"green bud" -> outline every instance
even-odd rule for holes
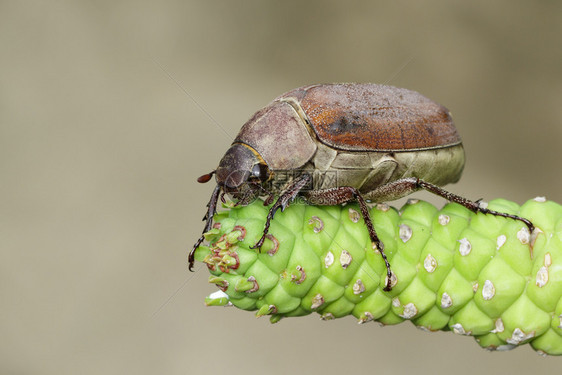
[[[239,292],[246,292],[250,291],[256,287],[256,284],[255,279],[251,278],[247,279],[241,278],[236,282],[235,286],[235,290]]]
[[[277,309],[276,309],[275,305],[271,305],[263,304],[258,310],[255,315],[259,318],[260,317],[266,315],[270,315],[276,313]]]
[[[231,245],[235,244],[240,240],[244,238],[241,238],[242,234],[242,231],[238,230],[237,230],[230,232],[226,237],[226,241]]]
[[[205,305],[210,306],[225,306],[229,304],[229,299],[228,295],[221,291],[216,291],[218,292],[213,293],[205,298]]]
[[[224,291],[228,288],[229,284],[229,283],[224,277],[210,276],[209,279],[209,283],[212,283],[216,285],[222,290]]]
[[[220,234],[220,230],[218,228],[214,228],[208,231],[203,234],[205,241],[210,242],[214,241],[218,236]]]

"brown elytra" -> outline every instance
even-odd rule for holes
[[[279,97],[280,101],[287,100],[301,107],[317,137],[323,143],[334,148],[357,151],[385,151],[418,150],[451,146],[462,143],[460,137],[454,126],[450,113],[446,108],[414,91],[396,87],[373,84],[332,84],[310,86],[293,90]]]

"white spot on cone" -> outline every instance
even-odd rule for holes
[[[545,286],[548,282],[549,278],[548,268],[546,266],[542,266],[538,271],[536,275],[536,285],[541,288]]]
[[[459,251],[462,256],[467,256],[471,251],[471,244],[467,238],[462,238],[464,239],[458,240],[459,244],[460,242]]]
[[[495,329],[494,329],[489,332],[494,333],[500,333],[504,331],[504,326],[503,322],[501,318],[497,318],[495,322]]]
[[[313,297],[311,307],[311,309],[316,309],[323,305],[324,303],[324,299],[322,295],[321,294],[317,294],[317,295]]]
[[[413,303],[409,303],[404,306],[404,308],[403,313],[399,315],[402,317],[406,319],[410,319],[417,315],[418,311],[416,307]]]
[[[344,250],[342,250],[339,261],[343,269],[346,269],[350,264],[352,260],[352,256],[351,255],[348,251]]]
[[[364,285],[360,279],[357,279],[353,286],[353,293],[357,295],[358,295],[364,292],[366,289]]]
[[[445,309],[449,307],[452,306],[453,302],[451,297],[445,292],[442,295],[441,302],[441,306],[444,310]]]
[[[437,265],[437,260],[430,254],[428,254],[424,260],[424,267],[427,272],[430,273],[434,272],[438,264]]]
[[[505,235],[501,235],[497,237],[496,244],[496,250],[498,250],[505,244],[507,239]]]
[[[524,341],[534,337],[534,332],[528,333],[530,334],[525,334],[520,328],[516,328],[513,332],[512,337],[506,340],[507,343],[510,344],[514,345],[518,345]]]
[[[451,327],[453,331],[455,334],[466,335],[470,335],[471,333],[469,330],[467,333],[461,323],[456,323],[451,326]]]
[[[359,318],[358,323],[359,324],[363,324],[371,321],[374,320],[374,317],[372,313],[368,312],[364,312],[362,316]]]
[[[517,238],[523,245],[529,244],[531,237],[531,235],[528,228],[526,227],[522,227],[517,233]]]
[[[479,287],[479,286],[478,282],[474,282],[474,284],[472,286],[473,292],[476,293]]]
[[[377,209],[384,212],[388,211],[390,208],[390,206],[388,204],[384,203],[378,203],[376,206]]]
[[[484,300],[490,300],[494,297],[495,293],[495,288],[493,284],[490,280],[486,280],[483,287],[482,294]]]
[[[395,286],[398,282],[397,276],[396,276],[394,272],[391,271],[391,275],[390,286],[391,288]],[[388,285],[388,276],[385,276],[385,286]]]
[[[332,252],[330,251],[328,251],[324,259],[325,268],[327,268],[331,266],[333,264],[334,260],[334,256]]]
[[[447,215],[441,214],[440,216],[439,214],[438,220],[439,224],[443,226],[447,225],[450,221],[450,217]]]
[[[360,218],[360,215],[358,211],[352,208],[349,208],[348,213],[348,215],[351,221],[355,223],[359,222]]]
[[[400,227],[399,232],[399,236],[401,240],[405,243],[411,239],[413,233],[411,228],[407,225],[405,224],[401,224]]]

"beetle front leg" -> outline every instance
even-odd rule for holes
[[[262,237],[259,240],[255,245],[250,247],[252,249],[260,249],[264,242],[269,230],[271,220],[272,220],[276,212],[280,207],[283,212],[289,204],[294,199],[304,186],[308,184],[311,179],[311,176],[307,174],[303,174],[294,180],[288,185],[287,189],[283,192],[269,211],[267,217]]]
[[[375,230],[369,213],[369,209],[366,202],[359,191],[352,187],[340,187],[336,188],[314,191],[309,191],[304,194],[308,201],[313,204],[322,205],[337,205],[356,200],[359,204],[363,218],[368,230],[369,236],[371,241],[379,251],[385,264],[387,272],[387,282],[384,291],[390,291],[392,288],[392,274],[390,264],[384,251],[384,245],[380,240]]]
[[[214,215],[216,212],[216,208],[220,193],[221,189],[219,185],[217,185],[212,193],[210,201],[207,205],[208,209],[206,214],[202,220],[206,220],[206,223],[203,232],[201,236],[196,242],[194,246],[190,252],[188,257],[189,265],[189,270],[193,272],[194,260],[194,254],[196,250],[199,246],[204,240],[204,234],[209,231],[212,227],[212,222]]]

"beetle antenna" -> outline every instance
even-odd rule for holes
[[[202,183],[207,183],[212,177],[214,173],[215,175],[216,170],[214,170],[209,173],[201,176],[197,179],[197,182]]]

